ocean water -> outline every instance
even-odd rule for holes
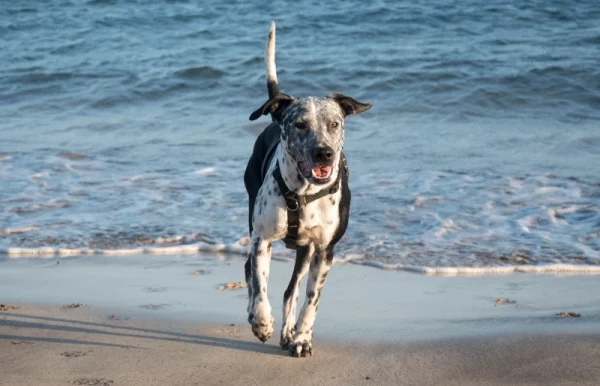
[[[103,1],[33,1],[0,3],[0,251],[10,257],[89,254],[176,253],[206,250],[244,254],[247,241],[247,198],[241,178],[255,139],[270,120],[248,121],[249,114],[266,100],[263,48],[271,20],[277,21],[277,62],[281,91],[297,96],[324,95],[337,90],[375,106],[362,116],[347,118],[345,152],[348,157],[353,198],[349,231],[336,250],[337,261],[429,272],[483,272],[525,270],[600,270],[600,4],[596,1],[511,1],[495,4],[483,0],[414,2],[376,1],[315,2]],[[277,258],[290,259],[293,255],[281,247],[275,250]]]

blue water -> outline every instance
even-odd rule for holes
[[[374,2],[299,2],[87,1],[4,1],[0,4],[0,248],[89,248],[100,251],[200,243],[244,246],[248,203],[241,177],[255,138],[269,120],[248,121],[249,114],[267,99],[263,61],[265,40],[271,20],[278,22],[277,61],[281,90],[294,96],[325,95],[335,90],[375,105],[371,111],[347,120],[345,151],[349,159],[353,197],[350,229],[336,251],[339,258],[388,267],[482,267],[549,263],[600,264],[600,4],[596,1],[511,1],[496,5],[486,1]]]

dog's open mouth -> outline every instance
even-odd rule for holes
[[[312,177],[316,180],[324,180],[328,179],[331,175],[332,168],[329,166],[324,166],[320,167],[317,167],[312,169]]]
[[[320,166],[312,168],[307,162],[301,161],[298,164],[298,166],[303,175],[307,180],[312,178],[312,182],[319,184],[327,183],[330,179],[332,172],[332,166]]]

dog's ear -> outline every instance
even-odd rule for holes
[[[293,101],[293,97],[283,93],[279,93],[269,100],[258,109],[251,114],[249,118],[251,121],[258,119],[262,115],[266,115],[270,113],[274,119],[279,121],[282,113],[289,105]]]
[[[368,110],[373,106],[369,103],[363,103],[359,102],[352,98],[339,93],[333,93],[329,96],[339,104],[346,118],[349,115],[356,115]]]

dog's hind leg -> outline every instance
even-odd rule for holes
[[[284,294],[283,311],[283,326],[281,332],[280,345],[283,350],[289,350],[289,343],[292,341],[295,330],[296,318],[296,310],[299,297],[299,288],[302,280],[308,271],[311,256],[314,252],[314,247],[312,243],[307,246],[297,246],[296,260],[293,273],[288,286]]]
[[[248,321],[252,326],[252,330],[255,336],[260,340],[264,342],[272,336],[274,325],[274,318],[272,315],[272,310],[267,295],[267,285],[269,274],[271,255],[271,243],[264,240],[258,237],[253,237],[249,258],[250,262],[251,289],[249,291],[249,307]]]
[[[333,248],[329,246],[326,250],[316,251],[310,263],[310,273],[307,286],[305,303],[302,309],[296,325],[296,330],[292,341],[289,345],[289,352],[291,356],[297,356],[305,357],[312,354],[312,343],[313,329],[315,321],[322,289],[325,283],[328,274],[330,270],[333,258]]]

